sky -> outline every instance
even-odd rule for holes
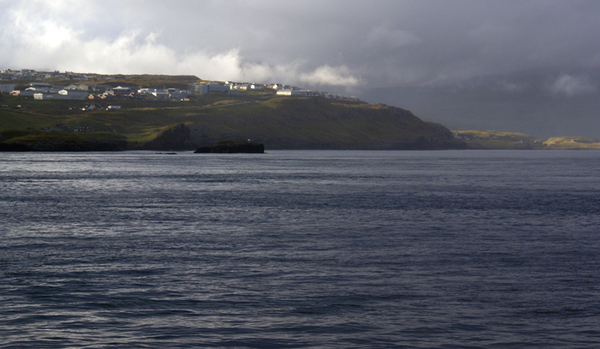
[[[600,0],[376,0],[312,1],[265,0],[93,1],[82,0],[24,1],[0,0],[0,68],[71,71],[83,73],[132,74],[192,74],[202,79],[265,83],[280,83],[355,96],[372,103],[384,103],[408,109],[423,119],[442,123],[452,129],[472,128],[524,132],[540,137],[564,135],[581,135],[600,138],[600,8]]]

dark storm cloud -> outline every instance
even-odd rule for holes
[[[77,52],[70,44],[81,46],[93,54],[80,55],[69,60],[92,71],[99,64],[92,55],[103,55],[111,62],[110,55],[114,54],[124,59],[124,70],[135,69],[130,56],[143,61],[142,65],[158,73],[179,72],[182,65],[187,69],[198,59],[195,74],[206,75],[201,63],[218,56],[232,56],[230,72],[250,78],[261,74],[277,80],[279,67],[293,74],[281,77],[300,80],[300,75],[313,73],[320,67],[344,68],[351,75],[372,86],[405,83],[441,83],[488,74],[499,74],[535,68],[575,67],[592,67],[600,65],[600,37],[596,34],[600,25],[600,1],[546,1],[301,1],[259,1],[95,2],[39,2],[36,7],[28,4],[3,2],[8,9],[2,16],[2,46],[17,53],[6,55],[0,63],[4,67],[17,65],[39,42],[45,50],[26,60],[28,64],[38,66],[58,64],[65,59],[60,50]],[[94,46],[94,42],[108,45],[108,49],[103,51]],[[138,57],[138,49],[147,52],[150,57]],[[106,64],[106,68],[117,69],[118,65]],[[165,62],[170,57],[176,61]]]

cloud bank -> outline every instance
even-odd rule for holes
[[[342,2],[309,0],[295,3],[275,1],[180,1],[175,5],[166,2],[108,1],[99,2],[77,1],[41,1],[15,2],[2,0],[0,46],[2,53],[0,67],[131,73],[195,74],[206,79],[281,81],[332,86],[392,86],[402,84],[446,84],[483,75],[509,73],[530,69],[565,67],[600,67],[600,38],[594,29],[600,27],[600,3],[596,1],[527,0],[502,2],[461,0],[453,1],[348,1]]]
[[[61,70],[104,73],[120,73],[195,74],[204,79],[214,80],[303,82],[311,85],[355,87],[363,82],[359,77],[353,75],[346,65],[332,66],[326,64],[313,69],[305,57],[289,57],[281,59],[267,59],[258,56],[253,60],[243,56],[244,44],[222,47],[218,34],[219,30],[231,31],[228,21],[213,24],[202,36],[212,37],[214,41],[198,46],[198,38],[188,36],[195,28],[202,29],[205,25],[195,25],[191,20],[189,28],[176,35],[190,38],[181,42],[168,40],[175,34],[164,29],[167,25],[154,26],[149,23],[140,23],[134,28],[129,24],[111,22],[118,27],[102,29],[96,18],[85,18],[73,21],[69,15],[77,11],[65,11],[82,6],[80,2],[36,2],[44,11],[29,11],[30,5],[16,4],[2,16],[3,22],[0,43],[5,53],[0,61],[0,67],[17,69],[22,68],[34,68],[40,70]],[[103,11],[104,7],[96,6],[91,12],[105,14],[99,17],[110,17],[110,12]],[[186,13],[175,10],[172,15],[185,17]],[[121,15],[125,17],[125,23],[129,23],[126,9]],[[88,22],[92,22],[91,29],[86,28]],[[251,47],[250,52],[256,48]]]

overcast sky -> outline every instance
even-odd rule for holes
[[[372,89],[399,87],[429,88],[460,87],[480,80],[495,77],[495,88],[513,93],[545,93],[549,96],[572,97],[597,94],[600,87],[596,72],[600,69],[600,1],[556,0],[443,0],[295,1],[278,0],[160,1],[59,1],[22,1],[0,0],[0,68],[109,73],[193,74],[203,79],[295,84],[304,87],[348,93],[376,101]],[[522,77],[535,73],[537,79],[527,80]]]

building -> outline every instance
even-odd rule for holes
[[[83,100],[88,98],[89,94],[87,91],[75,90],[62,90],[57,93],[61,96],[57,99],[66,99],[79,100]]]
[[[29,82],[29,87],[31,87],[37,89],[48,89],[52,88],[52,85],[48,83],[40,82],[31,82],[30,84]]]
[[[48,99],[57,100],[85,100],[90,95],[86,91],[68,90],[63,90],[56,92],[58,93],[43,91],[31,91],[34,99],[39,100],[50,100]]]
[[[199,95],[203,95],[208,94],[208,85],[206,84],[198,83],[194,83],[194,84],[190,86],[190,91],[191,89],[192,93]]]
[[[169,99],[170,97],[170,95],[167,91],[158,89],[149,89],[149,93],[158,99]]]
[[[66,90],[76,90],[87,91],[89,90],[89,86],[84,84],[72,84],[65,87]]]
[[[43,100],[54,99],[55,94],[40,92],[38,92],[33,94],[33,98],[36,100]]]
[[[14,89],[14,84],[0,84],[0,92],[5,93],[11,93]]]
[[[230,84],[223,84],[216,82],[211,82],[207,84],[198,83],[194,83],[190,88],[193,93],[203,95],[213,93],[222,93],[227,94],[230,90]]]
[[[287,89],[281,89],[283,90],[278,90],[276,94],[278,95],[289,96],[307,96],[307,91],[303,90]]]
[[[219,84],[221,83],[215,82],[210,82],[208,85],[208,93],[227,93],[230,89],[229,85]]]
[[[132,90],[132,88],[128,87],[116,86],[118,87],[112,88],[112,90],[115,96],[125,96],[131,94]]]
[[[108,90],[112,90],[112,86],[108,85],[104,85],[100,84],[101,85],[93,85],[91,88],[93,91],[104,92]]]

